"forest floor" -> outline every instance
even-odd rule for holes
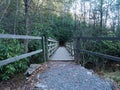
[[[18,73],[20,74],[15,74],[17,75],[9,80],[7,80],[0,82],[0,90],[19,90],[19,88],[22,84],[25,79],[25,77],[23,73]]]
[[[100,76],[99,76],[92,71],[93,70],[88,70],[83,67],[79,65],[77,65],[73,62],[48,62],[44,64],[43,63],[42,67],[41,67],[29,77],[26,80],[24,74],[19,74],[17,75],[13,78],[7,81],[2,81],[0,84],[0,90],[112,90],[113,86],[111,82],[111,81],[108,80]],[[120,90],[120,89],[114,89],[116,90]]]

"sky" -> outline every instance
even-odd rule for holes
[[[81,14],[81,10],[82,12],[84,8],[84,5],[81,6],[81,0],[76,0],[78,1],[74,2],[70,10],[70,11],[72,14],[74,18],[75,12],[78,16],[82,16],[80,15],[83,14],[83,11]],[[85,18],[86,16],[86,21],[90,20],[89,19],[89,14],[90,4],[88,0],[85,4],[85,9],[86,9],[85,13],[86,11],[86,15]],[[115,13],[110,11],[110,9],[108,15],[109,13],[108,17],[109,15],[107,22],[107,23],[108,28],[112,22],[112,19],[111,18],[115,17]],[[108,5],[104,3],[104,6],[102,7],[106,7]],[[115,5],[116,0],[113,0],[113,5],[114,3]],[[96,5],[92,4],[90,5],[93,7]],[[109,3],[112,2],[112,0],[109,0],[109,1]],[[104,16],[103,19],[105,18]],[[105,0],[107,1],[108,1],[108,0]],[[94,1],[95,0],[93,0],[93,1]]]

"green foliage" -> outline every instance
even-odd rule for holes
[[[82,42],[82,47],[80,48],[95,52],[106,54],[114,56],[120,57],[120,41],[106,41],[108,40],[104,41],[94,41],[90,40],[92,41],[86,41]],[[94,69],[101,69],[106,68],[104,66],[108,63],[109,64],[113,63],[113,61],[102,58],[96,56],[83,53],[81,53],[82,58],[81,59],[81,64],[87,67],[88,66],[92,64],[91,68]]]
[[[33,40],[35,41],[31,40],[29,43],[28,49],[29,47],[29,52],[35,51],[41,49],[42,49],[41,40]],[[30,63],[42,63],[44,61],[43,58],[42,54],[40,53],[35,55],[34,55],[30,57]]]
[[[0,60],[2,60],[16,56],[24,53],[24,48],[23,44],[20,43],[20,41],[13,39],[15,40],[9,39],[3,39],[1,40],[0,41]],[[21,72],[27,69],[28,65],[28,60],[24,59],[23,60],[17,61],[14,63],[9,64],[5,66],[0,67],[0,80],[8,80],[11,76],[12,78],[14,74],[20,72]]]
[[[120,41],[111,41],[107,40],[103,41],[98,41],[88,40],[82,41],[81,39],[81,48],[84,49],[95,52],[106,54],[114,56],[116,56],[120,57]],[[106,27],[103,27],[103,31],[102,32],[98,31],[100,30],[99,27],[101,26],[97,25],[98,26],[94,28],[94,26],[90,25],[92,26],[84,26],[84,25],[82,22],[81,25],[80,29],[78,33],[79,33],[79,35],[87,37],[100,37],[98,36],[103,37],[116,37],[116,33],[112,31],[110,31],[110,29]],[[81,53],[81,58],[82,56],[80,63],[81,61],[81,64],[87,67],[91,67],[93,69],[104,69],[105,67],[105,65],[109,64],[107,63],[112,64],[113,62],[113,61],[105,59],[106,58],[101,58],[96,56],[83,53]]]
[[[73,27],[74,25],[72,17],[68,14],[64,17],[60,16],[61,17],[56,18],[55,22],[54,20],[55,25],[52,25],[52,29],[53,27],[52,32],[54,37],[56,37],[56,39],[60,42],[64,42],[64,43],[71,39],[73,35]]]
[[[7,66],[2,66],[0,69],[0,73],[1,71],[0,76],[0,80],[7,80],[14,76],[15,74],[21,72],[25,71],[28,67],[28,60],[23,59],[25,60],[21,60],[11,64],[5,65]]]
[[[112,79],[118,83],[119,86],[120,82],[120,71],[118,70],[119,71],[111,72],[107,72],[103,73],[106,74],[104,76]]]

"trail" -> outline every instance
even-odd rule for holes
[[[37,75],[38,82],[34,84],[34,90],[112,90],[112,83],[109,81],[99,77],[98,75],[95,75],[93,71],[90,71],[79,65],[74,64],[76,63],[70,62],[48,62],[47,65],[47,70],[46,68],[45,72],[39,73]]]

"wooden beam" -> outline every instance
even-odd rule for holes
[[[40,37],[33,36],[23,35],[18,35],[6,34],[0,34],[0,38],[13,39],[43,39]]]
[[[120,62],[120,57],[113,56],[109,55],[96,52],[89,51],[87,50],[82,50],[84,49],[80,50],[80,52],[83,52],[88,54],[97,56],[102,58],[106,58],[107,59],[116,61]]]
[[[89,40],[109,40],[113,41],[120,40],[120,37],[79,37],[75,39]]]
[[[29,57],[35,54],[41,53],[43,50],[41,49],[39,50],[28,53],[17,56],[7,59],[0,61],[0,67],[4,65],[6,65],[13,62],[17,61],[21,59],[23,59],[27,57]]]

